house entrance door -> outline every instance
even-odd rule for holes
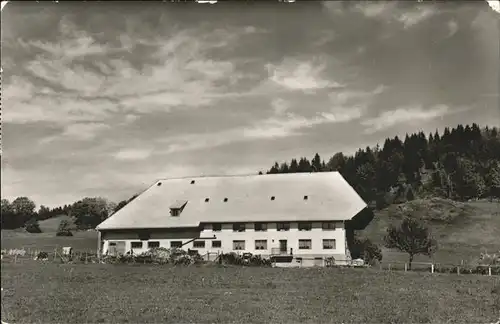
[[[279,240],[280,253],[287,253],[287,240]]]

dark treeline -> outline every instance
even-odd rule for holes
[[[29,197],[19,197],[11,202],[6,199],[1,199],[1,223],[2,229],[13,229],[25,227],[28,231],[29,228],[37,228],[38,221],[44,220],[59,216],[66,215],[74,218],[74,223],[77,229],[87,229],[94,228],[101,222],[115,212],[122,208],[138,195],[135,195],[129,199],[121,201],[117,204],[100,197],[91,198],[87,197],[72,204],[51,208],[42,205],[36,211],[36,204]]]
[[[365,201],[375,208],[380,209],[392,203],[402,202],[420,197],[436,196],[462,201],[477,198],[500,197],[500,137],[497,128],[481,128],[476,124],[463,126],[459,125],[454,129],[445,128],[442,134],[436,132],[427,136],[422,132],[407,135],[403,140],[397,137],[386,139],[382,147],[359,149],[353,156],[346,156],[342,153],[336,153],[325,162],[317,153],[310,161],[304,157],[275,165],[266,173],[271,174],[282,173],[339,171]]]

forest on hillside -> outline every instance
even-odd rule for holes
[[[374,148],[368,147],[358,150],[353,156],[347,156],[340,152],[335,154],[326,161],[317,154],[310,160],[305,157],[281,163],[276,162],[267,172],[268,174],[285,173],[338,171],[373,209],[381,209],[393,203],[400,203],[420,197],[440,197],[462,201],[485,198],[500,198],[500,136],[497,128],[485,127],[481,129],[478,124],[460,125],[451,129],[447,127],[442,134],[436,132],[427,136],[422,132],[407,134],[403,140],[397,137],[386,139],[382,147],[378,145]]]

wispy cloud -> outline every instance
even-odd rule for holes
[[[290,103],[287,101],[281,98],[275,98],[277,99],[273,99],[271,104],[274,112],[277,115],[282,115],[287,111],[290,106]]]
[[[434,15],[437,12],[430,6],[417,6],[416,10],[406,12],[399,14],[397,20],[404,24],[404,28],[408,28],[413,26],[421,22]]]
[[[343,89],[339,91],[334,91],[329,94],[329,99],[333,105],[342,106],[350,103],[355,101],[357,105],[361,105],[365,106],[368,100],[372,99],[375,96],[382,94],[387,88],[387,87],[383,85],[379,85],[374,89],[370,91],[351,90],[347,89]]]
[[[416,4],[411,7],[406,6],[402,8],[398,1],[375,1],[373,2],[368,1],[357,3],[354,7],[357,11],[362,13],[366,17],[374,19],[394,20],[400,22],[404,28],[409,28],[418,24],[433,16],[436,12],[433,6],[426,4]]]
[[[394,110],[384,112],[377,117],[365,120],[360,123],[364,126],[367,127],[365,132],[370,134],[393,126],[397,124],[412,122],[430,120],[439,117],[441,117],[450,112],[449,106],[444,105],[438,105],[426,110],[421,106],[401,108]]]
[[[457,21],[453,20],[449,20],[447,24],[448,29],[448,33],[447,37],[450,37],[454,35],[458,32],[459,28]]]
[[[21,100],[13,95],[17,90],[11,91],[12,87],[8,84],[5,88],[3,98],[3,106],[8,107],[2,115],[3,123],[20,124],[39,122],[48,122],[63,126],[71,123],[85,121],[102,121],[109,117],[111,113],[118,112],[118,107],[113,101],[102,99],[87,100],[75,98],[69,98],[62,96],[44,96],[34,92],[30,98],[25,100]],[[28,89],[25,94],[31,93]]]
[[[99,123],[79,123],[75,124],[72,124],[66,127],[62,135],[64,137],[70,137],[74,139],[81,140],[88,140],[93,138],[100,132],[106,129],[108,129],[111,127],[107,124]]]
[[[72,122],[85,121],[104,121],[118,112],[128,114],[127,121],[132,123],[135,113],[150,113],[156,111],[167,112],[175,108],[200,107],[234,94],[230,89],[240,74],[234,70],[233,62],[228,61],[218,61],[207,58],[207,51],[227,45],[236,33],[216,31],[200,33],[193,29],[181,31],[166,39],[127,39],[127,47],[133,47],[139,44],[146,46],[149,50],[145,55],[142,68],[132,65],[130,61],[112,55],[125,48],[118,49],[108,45],[101,45],[88,33],[79,30],[72,24],[63,20],[59,27],[64,36],[59,42],[25,41],[21,39],[20,43],[25,50],[37,50],[39,54],[32,60],[25,64],[26,71],[47,84],[44,91],[38,87],[36,88],[23,77],[14,77],[4,88],[4,103],[11,108],[4,116],[4,122],[20,123],[42,121],[49,121],[65,125]],[[237,31],[241,37],[256,32],[247,28]],[[84,64],[79,59],[89,55],[93,57]],[[89,61],[95,67],[90,70]],[[108,54],[115,58],[107,59]],[[44,96],[36,96],[39,92]]]
[[[168,137],[160,141],[161,146],[167,146],[167,150],[157,150],[165,154],[170,154],[180,152],[212,148],[234,143],[258,140],[274,140],[280,138],[291,137],[301,135],[301,130],[307,129],[322,124],[346,123],[358,119],[362,116],[362,110],[356,108],[346,109],[342,108],[340,109],[331,109],[327,112],[320,112],[308,118],[291,112],[279,115],[274,115],[265,119],[257,120],[249,125],[206,134],[185,134],[181,136]]]
[[[291,90],[304,90],[306,91],[329,88],[337,88],[342,87],[342,85],[334,81],[328,79],[324,77],[325,64],[312,61],[300,61],[293,59],[286,59],[278,66],[270,64],[267,65],[268,72],[270,80],[281,87]]]
[[[364,2],[360,2],[356,4],[355,8],[362,13],[367,17],[372,18],[381,16],[391,12],[396,8],[397,4],[395,1],[375,1],[371,2],[368,1]]]
[[[125,149],[117,152],[113,154],[114,158],[118,160],[126,160],[130,161],[139,160],[144,160],[150,157],[152,153],[152,150],[144,149]]]
[[[88,123],[73,123],[65,126],[62,133],[58,135],[50,136],[43,138],[39,140],[39,144],[48,144],[57,140],[74,141],[88,141],[94,139],[98,135],[104,131],[111,128],[109,124],[92,122]]]

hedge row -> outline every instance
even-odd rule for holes
[[[459,272],[461,274],[480,274],[485,275],[489,274],[489,267],[487,266],[453,266],[449,267],[441,266],[435,266],[434,271],[438,273],[455,273]],[[491,267],[491,274],[494,275],[500,275],[500,267],[496,266],[495,267]]]

